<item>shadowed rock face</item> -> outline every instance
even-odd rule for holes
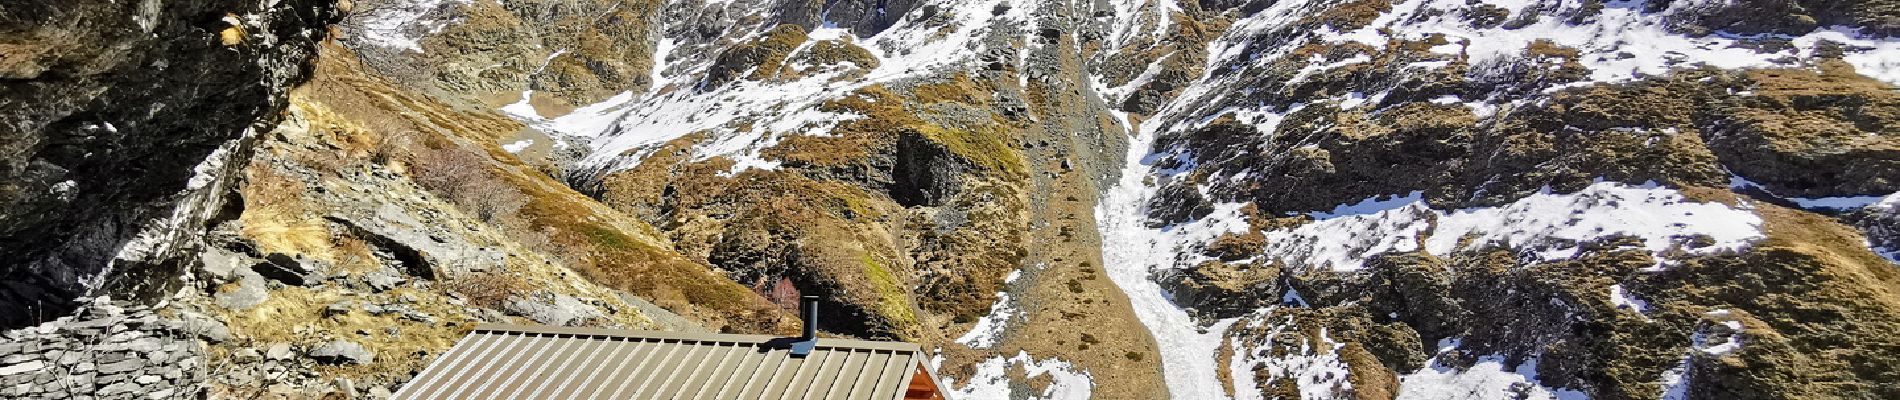
[[[890,190],[891,197],[899,204],[904,206],[937,205],[958,189],[960,176],[966,173],[950,153],[919,135],[901,135],[897,142],[892,184]]]
[[[0,310],[0,327],[33,322],[32,314],[63,315],[69,300],[103,284],[114,271],[137,271],[156,266],[181,264],[180,237],[165,238],[159,220],[173,218],[175,205],[188,201],[203,203],[192,210],[213,210],[217,199],[186,195],[189,189],[211,184],[209,177],[193,180],[194,168],[252,127],[273,125],[288,87],[304,77],[315,45],[336,13],[329,0],[280,0],[268,9],[254,1],[216,0],[120,2],[27,0],[0,4],[0,87],[0,201]],[[193,225],[205,216],[182,215],[178,224]],[[141,234],[154,238],[126,252]],[[242,146],[235,142],[227,155],[242,156]]]

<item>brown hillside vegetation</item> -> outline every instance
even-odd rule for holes
[[[660,326],[652,313],[674,313],[709,329],[749,333],[788,333],[797,327],[792,317],[742,285],[678,254],[646,224],[598,204],[500,150],[492,143],[524,127],[492,113],[461,111],[403,91],[362,73],[346,49],[327,44],[314,81],[292,93],[289,121],[260,142],[238,190],[241,203],[228,235],[216,240],[233,259],[257,259],[312,271],[299,281],[277,276],[259,277],[242,268],[232,278],[214,278],[200,307],[214,310],[230,326],[235,340],[213,347],[213,364],[257,365],[244,354],[280,343],[306,349],[336,338],[360,344],[380,360],[372,364],[292,367],[294,373],[261,381],[234,375],[213,382],[219,393],[242,397],[259,394],[272,383],[291,383],[316,390],[334,377],[348,377],[364,387],[401,382],[477,322],[549,323],[640,328]],[[538,303],[575,306],[577,314],[537,314]],[[661,310],[643,309],[637,302],[651,302]]]
[[[496,223],[527,243],[548,242],[540,251],[565,262],[567,266],[596,281],[631,292],[680,313],[704,319],[713,327],[728,326],[737,331],[769,331],[778,328],[779,314],[751,292],[671,252],[669,242],[653,236],[653,228],[603,206],[526,165],[493,143],[520,128],[520,124],[492,113],[450,111],[447,106],[402,92],[361,73],[347,56],[325,56],[319,68],[320,78],[310,85],[314,101],[326,104],[355,104],[348,118],[370,121],[408,121],[408,125],[365,133],[385,136],[383,148],[377,150],[382,156],[413,166],[425,187],[445,195],[463,209],[493,208],[485,203],[519,201],[518,212],[495,216]],[[504,188],[473,193],[480,196],[453,196],[472,181]],[[441,172],[469,168],[457,180],[440,179]],[[335,53],[346,55],[344,48],[330,47]],[[391,131],[408,137],[387,138]],[[415,114],[422,114],[427,121],[413,120]]]

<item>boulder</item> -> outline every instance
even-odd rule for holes
[[[266,257],[267,262],[254,265],[251,270],[264,277],[281,282],[287,285],[302,286],[314,284],[321,281],[317,267],[313,261],[281,254],[271,254]]]
[[[171,322],[176,330],[189,334],[212,343],[222,343],[230,338],[229,328],[223,323],[214,318],[194,312],[181,312],[178,320]]]
[[[544,293],[526,298],[513,298],[504,305],[505,311],[511,314],[528,318],[542,324],[557,326],[571,326],[589,320],[606,317],[601,310],[574,297],[565,295]]]
[[[249,270],[240,270],[235,286],[217,292],[213,297],[219,305],[227,308],[239,310],[251,308],[267,300],[269,296],[263,277]]]
[[[341,340],[335,340],[319,346],[308,353],[309,357],[323,363],[332,364],[366,364],[374,360],[374,354],[357,343]]]
[[[294,355],[289,344],[285,343],[276,343],[269,346],[264,353],[266,358],[272,360],[285,360],[290,358]]]

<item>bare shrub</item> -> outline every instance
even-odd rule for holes
[[[553,240],[560,232],[553,227],[537,226],[531,218],[524,215],[524,210],[533,199],[530,194],[503,175],[505,171],[482,150],[450,143],[440,148],[433,148],[425,144],[403,143],[413,154],[410,158],[414,160],[410,175],[419,185],[454,205],[458,209],[494,228],[525,249],[553,256],[563,263],[571,264],[575,261]]]
[[[441,286],[448,290],[466,296],[470,304],[479,307],[500,310],[513,295],[524,292],[530,288],[529,284],[519,277],[502,273],[485,272],[457,276],[443,282]]]
[[[795,312],[799,311],[802,294],[788,277],[778,277],[780,278],[762,280],[752,287],[753,291],[785,310]]]
[[[431,191],[453,200],[464,197],[464,193],[474,192],[474,181],[488,179],[485,160],[474,153],[455,148],[439,149],[429,149],[423,146],[412,146],[417,152],[412,172],[415,181]]]
[[[377,164],[387,164],[408,155],[413,147],[412,141],[419,134],[412,130],[401,129],[387,130],[389,129],[379,130],[372,127],[370,132],[387,132],[378,138],[372,153],[372,161]],[[369,124],[373,126],[380,125],[385,126],[394,124],[387,118],[372,118]],[[379,123],[375,121],[384,121]]]
[[[426,150],[419,155],[414,176],[416,181],[427,189],[441,195],[465,211],[488,223],[516,229],[515,216],[527,201],[526,196],[506,180],[495,175],[488,164],[488,159],[475,151],[457,146],[438,150]]]
[[[549,254],[562,254],[552,240],[554,233],[551,229],[538,229],[531,219],[522,215],[532,199],[531,194],[510,180],[505,165],[493,159],[486,150],[449,138],[413,131],[396,131],[380,138],[374,153],[379,163],[400,162],[408,166],[407,175],[416,183],[463,212],[498,230],[527,249]]]

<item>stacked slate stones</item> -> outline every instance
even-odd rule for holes
[[[226,326],[206,316],[190,313],[172,313],[175,317],[161,316],[150,307],[114,302],[106,297],[84,301],[81,310],[73,316],[7,332],[0,344],[0,397],[22,399],[141,399],[198,398],[203,391],[206,341],[225,341],[229,335]]]

